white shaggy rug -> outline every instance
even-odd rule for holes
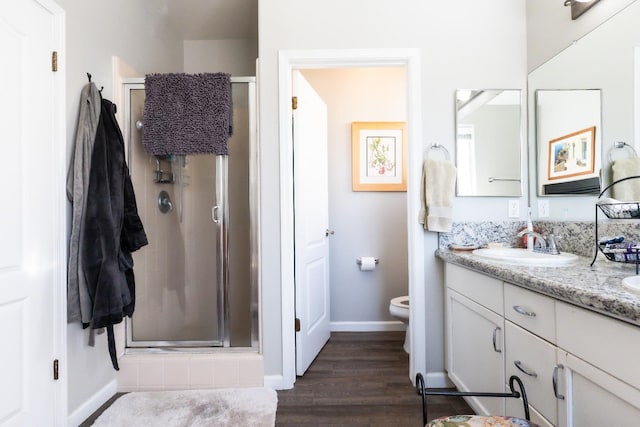
[[[246,426],[273,427],[275,423],[277,404],[277,395],[274,390],[263,388],[236,388],[229,389],[193,390],[146,392],[136,392],[128,393],[119,398],[104,412],[98,418],[92,426],[126,427],[135,426],[153,427],[158,426],[168,427],[205,426],[228,427]]]

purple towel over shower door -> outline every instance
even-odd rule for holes
[[[232,113],[231,83],[229,74],[220,73],[187,74],[178,73],[174,74],[150,74],[145,77],[145,100],[143,116],[143,144],[147,153],[160,156],[169,155],[210,154],[227,155]]]

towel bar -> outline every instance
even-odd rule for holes
[[[627,143],[623,141],[618,141],[616,142],[615,142],[613,147],[610,148],[608,154],[608,158],[610,163],[613,162],[612,153],[613,151],[618,150],[626,150],[630,152],[630,153],[629,157],[634,158],[632,157],[637,157],[637,154],[635,150],[632,146]]]
[[[501,178],[489,177],[488,180],[488,182],[492,183],[498,181],[507,181],[520,182],[521,180],[517,178]]]
[[[429,153],[433,150],[439,150],[444,151],[446,161],[450,159],[450,156],[448,150],[442,145],[438,143],[433,143],[428,150],[425,151],[424,156],[425,159],[429,158]]]

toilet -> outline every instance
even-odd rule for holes
[[[389,311],[392,316],[405,323],[406,327],[406,331],[404,344],[403,348],[406,353],[410,353],[410,343],[409,320],[409,297],[407,296],[396,297],[390,300]]]

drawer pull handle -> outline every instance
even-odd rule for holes
[[[497,335],[500,330],[501,332],[501,328],[500,327],[496,327],[493,332],[492,343],[493,341],[493,347],[495,352],[500,353],[502,352],[502,350],[497,348]]]
[[[536,378],[537,378],[537,374],[534,372],[529,372],[525,369],[522,366],[522,365],[521,361],[517,360],[514,362],[515,367],[523,373],[531,377]]]
[[[564,369],[564,367],[562,364],[558,364],[554,366],[552,378],[552,382],[554,394],[556,398],[560,400],[564,400],[565,396],[561,394],[558,394],[558,370],[560,369]]]
[[[531,317],[536,317],[536,313],[534,312],[530,312],[525,310],[521,307],[518,305],[516,305],[512,308],[519,314]]]

